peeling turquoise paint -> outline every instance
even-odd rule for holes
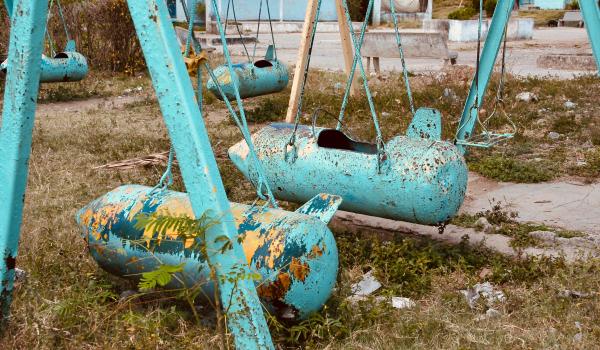
[[[10,67],[7,72],[2,115],[2,126],[0,132],[0,178],[3,182],[0,186],[0,303],[1,321],[5,320],[9,315],[20,232],[32,137],[39,86],[40,67],[43,39],[46,28],[47,0],[17,0],[13,6],[14,14],[11,18],[11,27],[8,60]],[[11,7],[12,1],[5,1],[7,7]]]
[[[271,311],[281,316],[292,314],[299,318],[303,318],[320,309],[328,299],[336,282],[338,266],[338,254],[334,237],[322,219],[320,214],[335,212],[341,200],[337,196],[319,195],[304,208],[311,207],[308,215],[300,211],[293,213],[277,209],[265,208],[232,203],[232,214],[238,227],[237,236],[245,237],[242,243],[250,267],[262,276],[261,280],[255,282],[260,297]],[[210,279],[210,268],[204,258],[190,245],[174,236],[159,237],[156,232],[146,232],[135,227],[138,214],[162,213],[176,216],[193,214],[187,194],[170,191],[154,193],[150,187],[130,185],[120,187],[95,200],[79,211],[77,220],[92,255],[101,267],[113,274],[138,281],[141,273],[155,270],[161,264],[176,265],[185,264],[184,271],[167,288],[190,287],[201,283],[205,295],[213,297],[214,287]]]
[[[240,95],[243,99],[279,92],[285,89],[289,82],[289,73],[286,65],[276,59],[270,60],[265,59],[254,62],[249,62],[232,65],[233,67],[238,84]],[[236,99],[233,82],[229,71],[227,65],[223,65],[218,67],[214,70],[214,74],[222,89],[228,99]],[[217,99],[223,99],[214,80],[210,79],[207,84],[207,88]]]
[[[250,273],[247,265],[239,263],[246,261],[244,251],[236,239],[237,234],[230,206],[210,143],[203,117],[195,98],[194,89],[182,56],[165,2],[161,0],[128,0],[129,8],[146,61],[159,103],[179,164],[185,186],[191,201],[191,206],[196,217],[200,217],[207,208],[211,208],[214,214],[221,219],[218,225],[211,227],[207,232],[207,250],[211,252],[210,265],[214,268],[219,281],[219,290],[223,308],[228,311],[228,327],[234,337],[236,347],[242,349],[274,349],[273,344],[254,284],[248,280],[233,282],[227,278],[232,271],[238,271],[244,274]],[[214,239],[224,235],[232,241],[232,249],[219,253],[222,245]]]
[[[464,200],[467,185],[468,171],[463,157],[455,146],[450,143],[433,139],[398,136],[389,141],[385,148],[386,159],[381,173],[378,172],[378,157],[376,145],[355,142],[339,131],[331,129],[315,128],[304,126],[299,127],[294,148],[288,145],[294,130],[294,124],[274,123],[252,135],[259,159],[263,162],[268,180],[277,198],[294,202],[304,202],[319,193],[330,193],[343,197],[341,209],[354,212],[397,220],[433,225],[443,223],[455,216]],[[253,181],[255,172],[248,159],[248,150],[245,142],[240,142],[229,149],[229,156],[244,175]]]

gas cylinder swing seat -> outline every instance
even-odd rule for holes
[[[258,197],[266,202],[260,206],[257,201],[251,205],[231,203],[231,210],[240,240],[247,259],[246,263],[261,276],[255,283],[258,294],[266,307],[277,315],[288,318],[303,318],[320,309],[330,296],[336,282],[338,266],[338,253],[334,237],[327,225],[339,206],[342,198],[334,195],[318,194],[293,213],[278,208],[269,185],[263,179],[264,171],[255,153],[245,119],[244,109],[237,86],[234,82],[234,92],[238,105],[238,111],[234,110],[228,100],[227,96],[223,96],[230,113],[248,144],[250,157],[259,180],[253,183],[256,187]],[[194,241],[183,240],[175,231],[162,235],[152,229],[140,228],[136,224],[140,215],[194,216],[188,194],[167,190],[172,181],[171,170],[174,154],[171,150],[166,171],[156,188],[134,185],[122,186],[93,201],[78,212],[77,220],[89,245],[91,254],[101,267],[118,276],[138,281],[142,273],[155,270],[160,264],[183,265],[183,271],[165,287],[170,288],[180,288],[200,285],[204,295],[214,297],[214,284],[210,277],[212,272],[205,258],[195,246]],[[219,26],[228,68],[231,72],[233,67],[222,28]],[[200,44],[192,32],[190,38],[196,52],[203,52]],[[203,209],[209,219],[211,207],[208,201]],[[210,73],[212,69],[204,60],[201,66]],[[193,17],[188,17],[189,23],[193,23]],[[219,88],[219,92],[224,95],[223,89]],[[211,3],[216,8],[216,0]]]
[[[75,40],[72,40],[65,21],[60,0],[56,0],[58,14],[64,29],[67,42],[64,50],[60,52],[56,52],[53,40],[49,32],[46,32],[48,45],[52,53],[50,56],[42,55],[41,65],[40,82],[44,83],[67,82],[75,82],[83,80],[87,76],[89,69],[86,58],[81,53],[77,52]],[[6,75],[8,67],[8,59],[0,64],[0,71]],[[53,3],[51,3],[49,12],[52,8]]]
[[[257,152],[267,171],[266,175],[276,197],[280,199],[295,202],[305,201],[320,192],[340,195],[344,200],[339,209],[368,215],[429,225],[438,225],[446,223],[456,215],[464,200],[467,187],[468,171],[461,146],[451,141],[443,141],[441,115],[439,111],[429,108],[415,110],[410,87],[399,30],[394,12],[394,3],[390,1],[406,87],[412,115],[412,120],[405,135],[399,135],[384,143],[360,54],[367,22],[374,3],[370,1],[359,38],[351,34],[355,50],[353,65],[349,76],[336,130],[299,125],[304,89],[304,82],[295,124],[275,123],[260,130],[252,136]],[[357,142],[341,131],[342,123],[351,85],[357,64],[359,68],[377,135],[376,142],[372,144]],[[242,142],[230,148],[229,155],[236,166],[250,179],[255,179],[255,171],[248,159],[248,150],[246,144]],[[344,0],[347,24],[352,28],[347,4]],[[317,27],[318,15],[313,26]],[[314,29],[311,37],[314,42]]]
[[[249,52],[238,24],[234,0],[229,0],[227,7],[227,15],[225,25],[226,30],[228,23],[229,9],[232,9],[235,25],[247,57],[247,62],[240,63],[233,65],[233,75],[226,64],[217,67],[214,71],[215,78],[210,78],[207,84],[207,89],[217,98],[223,100],[222,94],[219,92],[218,85],[220,85],[226,96],[230,99],[235,99],[233,79],[235,79],[242,99],[250,98],[275,93],[282,91],[286,88],[289,82],[289,74],[288,67],[277,58],[277,51],[274,36],[270,11],[269,0],[265,0],[268,19],[270,27],[270,31],[272,43],[269,45],[264,58],[256,60],[256,51],[260,30],[263,4],[263,0],[260,1],[256,38],[252,56]]]

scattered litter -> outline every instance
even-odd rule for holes
[[[401,297],[392,297],[392,306],[397,309],[405,309],[412,308],[416,306],[415,302],[409,298]]]
[[[578,291],[568,290],[564,290],[560,292],[559,292],[558,296],[561,298],[571,298],[575,299],[582,298],[587,298],[591,296],[591,294]]]
[[[523,102],[534,102],[538,101],[538,99],[537,95],[531,92],[522,92],[518,94],[517,93],[516,98],[517,100]]]
[[[382,112],[382,117],[389,117],[391,114],[387,112]]]
[[[334,90],[338,91],[343,89],[343,84],[339,82],[334,85]]]
[[[548,137],[553,140],[556,140],[560,138],[561,134],[560,134],[556,132],[549,132]]]
[[[479,283],[472,288],[465,290],[459,291],[464,295],[466,300],[471,308],[475,308],[476,304],[480,297],[482,297],[486,300],[486,304],[491,307],[494,303],[503,302],[507,299],[506,298],[503,292],[495,289],[490,282],[486,282],[481,284]]]
[[[568,100],[564,103],[564,107],[567,109],[574,109],[576,106],[576,104],[569,100]]]
[[[487,313],[477,316],[475,320],[477,321],[481,321],[490,319],[494,319],[498,318],[502,316],[502,313],[496,309],[490,308],[485,312]]]
[[[363,275],[363,279],[357,283],[352,285],[351,289],[353,296],[367,296],[371,294],[377,290],[382,286],[380,282],[376,280],[377,279],[373,276],[373,272],[372,270]]]

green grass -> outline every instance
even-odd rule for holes
[[[122,292],[136,287],[101,270],[90,256],[73,219],[76,210],[95,198],[120,185],[130,183],[155,185],[165,168],[161,165],[122,171],[93,170],[94,166],[169,150],[170,143],[157,104],[151,99],[143,99],[120,106],[108,104],[78,109],[46,109],[36,120],[18,266],[29,272],[29,279],[16,287],[12,319],[0,341],[0,349],[63,348],[77,349],[168,348],[219,348],[220,340],[211,318],[215,315],[209,306],[200,303],[203,324],[197,324],[186,304],[172,300],[172,295],[160,293],[119,300]],[[485,347],[509,349],[549,348],[595,348],[600,340],[600,304],[597,297],[575,300],[556,297],[564,289],[595,293],[600,289],[600,260],[592,259],[567,264],[563,259],[506,258],[465,243],[453,247],[400,236],[386,243],[368,235],[335,232],[341,257],[338,286],[326,309],[300,324],[270,323],[275,342],[282,348],[377,349],[424,348],[465,349]],[[517,138],[496,149],[473,151],[472,164],[496,158],[518,160],[515,173],[524,181],[539,180],[541,175],[532,170],[534,157],[551,161],[555,178],[574,171],[594,181],[600,170],[600,150],[594,147],[584,152],[588,165],[572,170],[566,160],[581,152],[584,144],[591,139],[590,128],[600,114],[597,93],[600,83],[597,77],[582,77],[569,81],[509,78],[507,109],[519,126]],[[437,108],[443,112],[444,137],[449,140],[454,135],[471,71],[458,69],[442,77],[412,76],[416,105]],[[226,113],[217,101],[207,107],[211,116],[205,121],[230,200],[249,203],[255,199],[254,189],[226,159],[226,149],[241,139],[234,127],[220,117]],[[388,112],[381,119],[386,139],[404,132],[411,118],[403,88],[392,89],[388,86],[403,86],[400,74],[393,74],[379,82],[372,82],[378,112]],[[370,268],[384,285],[376,296],[408,296],[418,302],[418,308],[400,311],[373,299],[354,306],[346,301],[351,286]],[[458,291],[489,279],[507,294],[507,302],[497,307],[504,314],[497,320],[475,321],[484,310],[482,305],[471,311]],[[344,79],[333,73],[311,73],[302,122],[319,106],[335,113],[342,99],[333,86]],[[374,134],[364,95],[350,102],[346,125],[360,139],[373,140]],[[565,137],[551,142],[545,137],[553,120],[564,113],[564,99],[570,99],[579,106],[575,113],[585,115]],[[492,211],[483,215],[514,239],[518,247],[532,243],[523,240],[533,227],[513,224],[510,213]],[[111,96],[120,95],[124,89],[148,82],[147,78],[100,79],[98,90]],[[249,109],[258,109],[260,115],[280,115],[286,98],[284,93],[267,102],[268,98],[248,103]],[[513,100],[519,91],[534,91],[541,100],[527,105]],[[574,345],[575,321],[583,323],[583,341]],[[452,88],[459,97],[457,101],[442,98],[444,87]],[[176,170],[174,190],[185,188]],[[76,99],[79,93],[74,85],[66,87]],[[335,120],[324,118],[318,124],[335,125]],[[477,217],[462,218],[465,227]],[[501,120],[492,126],[506,127]],[[545,119],[546,126],[536,123]]]
[[[550,163],[546,162],[524,161],[513,158],[509,158],[497,155],[493,155],[475,161],[469,162],[469,169],[489,178],[504,182],[529,183],[536,183],[548,181],[555,177],[555,172]]]

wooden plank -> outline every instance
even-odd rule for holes
[[[301,92],[301,87],[304,80],[304,69],[307,63],[311,41],[311,34],[314,26],[313,25],[317,10],[318,0],[308,0],[306,13],[298,57],[296,65],[291,93],[288,108],[286,119],[286,122],[290,123],[294,122],[298,110],[298,106]]]
[[[354,53],[352,42],[350,28],[349,28],[346,20],[345,15],[343,4],[343,0],[336,0],[336,8],[338,16],[338,21],[340,33],[341,42],[343,53],[345,63],[346,75],[349,76],[352,66],[353,61]],[[358,80],[358,74],[356,74],[352,83],[351,90],[351,96],[354,96],[356,93],[356,88]]]

